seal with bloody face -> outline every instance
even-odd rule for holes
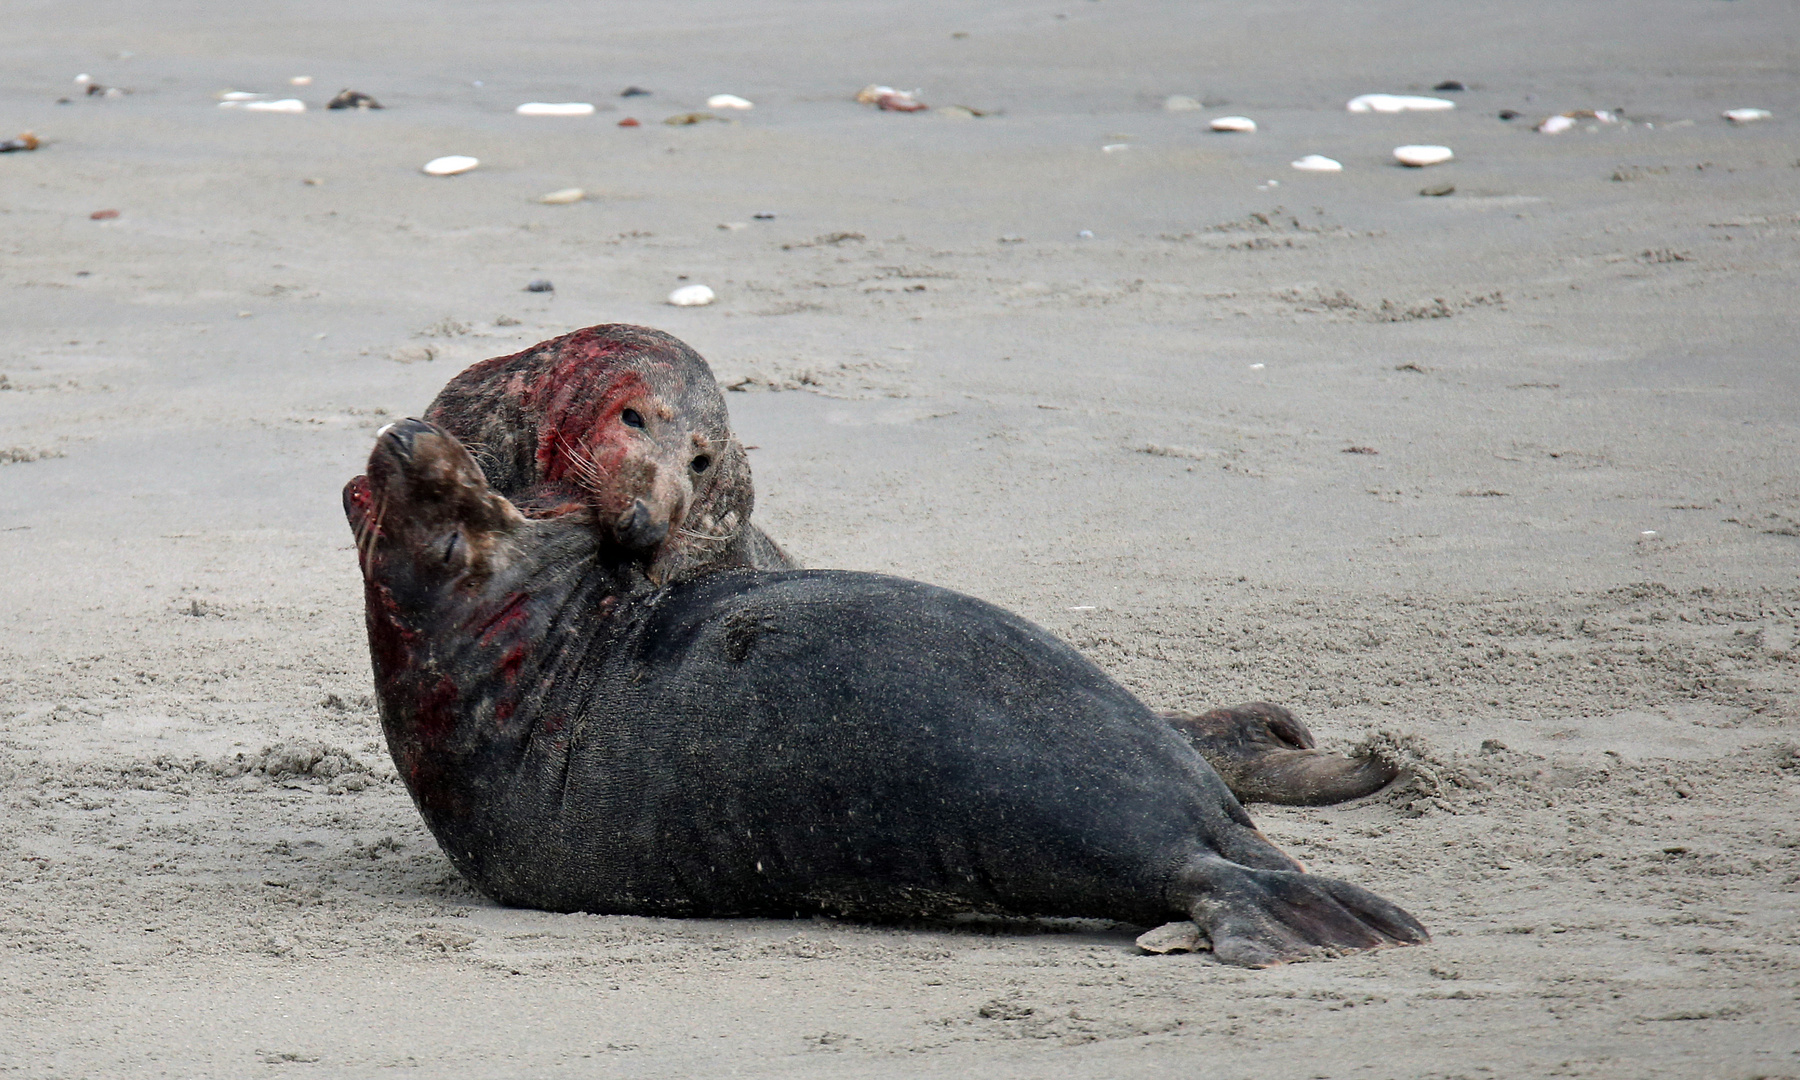
[[[607,324],[584,328],[513,354],[476,363],[452,379],[429,406],[425,417],[468,446],[493,488],[532,518],[579,512],[593,522],[608,545],[640,558],[653,581],[686,580],[719,569],[793,570],[799,564],[750,520],[754,499],[749,462],[730,426],[724,398],[706,360],[674,336],[642,326]],[[1306,726],[1281,707],[1258,702],[1196,714],[1162,713],[1223,776],[1239,800],[1314,805],[1346,801],[1375,792],[1397,777],[1399,769],[1374,757],[1353,758],[1318,751]]]
[[[844,571],[722,571],[657,586],[631,558],[618,558],[584,511],[531,520],[487,485],[476,462],[452,436],[419,420],[384,428],[367,468],[344,492],[365,580],[368,628],[382,722],[401,776],[449,859],[482,890],[505,904],[602,913],[713,916],[819,911],[882,919],[962,912],[1095,917],[1148,925],[1191,918],[1221,960],[1247,966],[1428,940],[1424,927],[1396,905],[1346,882],[1310,875],[1263,837],[1215,772],[1177,732],[1077,652],[1027,621],[980,601],[913,581]]]

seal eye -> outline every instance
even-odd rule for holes
[[[691,468],[696,473],[701,473],[707,470],[712,462],[711,456],[706,455],[698,455],[691,462]]]
[[[645,423],[641,415],[635,410],[627,408],[621,414],[621,420],[626,426],[641,429],[645,428]]]
[[[459,531],[452,531],[445,540],[442,558],[445,564],[452,562],[456,555],[461,541],[461,535]]]

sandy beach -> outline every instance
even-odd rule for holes
[[[98,11],[20,0],[0,48],[0,140],[29,129],[42,143],[0,164],[0,1077],[491,1076],[1800,1078],[1800,13],[1784,0],[1564,4],[1015,2],[999,4],[111,4]],[[371,700],[360,577],[338,497],[384,422],[417,413],[462,366],[595,322],[646,323],[682,337],[712,362],[756,471],[758,520],[807,565],[888,572],[956,588],[1020,612],[1070,641],[1152,706],[1197,709],[1260,698],[1288,705],[1333,749],[1378,745],[1413,764],[1411,779],[1369,799],[1329,809],[1250,808],[1264,832],[1311,867],[1392,897],[1432,928],[1432,945],[1247,972],[1200,955],[1141,956],[1129,927],[1069,922],[870,926],[831,920],[657,920],[505,910],[471,890],[441,855],[395,775]],[[1453,99],[1447,111],[1352,114],[1345,102],[1374,91]],[[916,91],[930,111],[891,113],[853,100],[871,82]],[[228,90],[303,100],[303,114],[218,107]],[[688,126],[663,123],[724,92],[755,103]],[[1392,159],[1401,144],[1448,145],[1454,161],[1416,170]],[[593,102],[593,116],[520,117],[531,102]],[[479,158],[473,172],[433,178],[420,167],[445,154]],[[343,87],[374,96],[382,111],[325,109]],[[710,307],[663,302],[685,284],[712,287]],[[1292,169],[1308,153],[1341,161],[1340,173]],[[1225,115],[1253,118],[1252,134],[1209,131]],[[1558,135],[1536,125],[1585,109]]]

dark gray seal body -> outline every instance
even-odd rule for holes
[[[529,521],[490,488],[461,444],[429,424],[409,420],[382,432],[366,474],[345,489],[365,579],[369,635],[383,724],[401,775],[446,854],[475,884],[504,904],[605,913],[708,916],[821,912],[886,919],[964,911],[1103,918],[1145,924],[1192,918],[1222,960],[1249,965],[1427,940],[1423,926],[1396,906],[1352,884],[1310,875],[1263,837],[1209,764],[1166,723],[1078,653],[1028,621],[978,600],[901,578],[833,571],[721,571],[657,588],[633,562],[609,559],[601,534],[574,514]]]

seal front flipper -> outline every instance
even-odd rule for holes
[[[1179,731],[1222,777],[1235,796],[1243,803],[1259,802],[1308,806],[1330,805],[1369,795],[1390,784],[1402,770],[1373,756],[1353,758],[1316,750],[1310,731],[1287,709],[1265,702],[1253,702],[1197,714],[1165,709],[1157,713]]]
[[[1220,961],[1239,966],[1261,968],[1292,961],[1427,942],[1431,936],[1421,923],[1396,905],[1360,887],[1339,880],[1297,872],[1249,869],[1209,853],[1194,856],[1177,874],[1171,890],[1172,905],[1187,910]]]

